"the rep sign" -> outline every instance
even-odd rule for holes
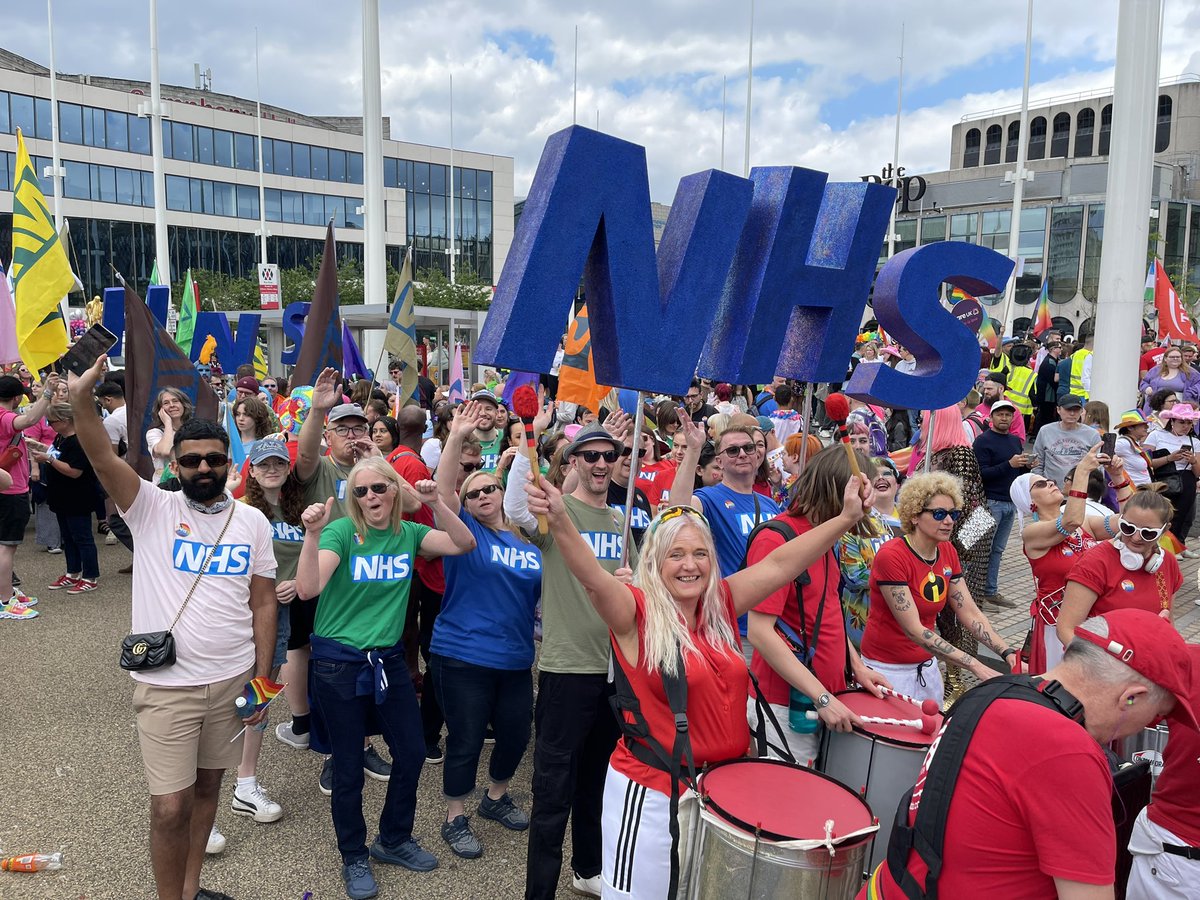
[[[258,269],[258,275],[260,291],[260,305],[262,309],[279,309],[281,305],[281,291],[278,264],[259,264]]]

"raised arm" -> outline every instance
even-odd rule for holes
[[[457,517],[460,507],[460,502],[455,488],[460,464],[462,443],[466,436],[472,433],[478,425],[481,406],[477,401],[469,401],[457,409],[449,428],[449,432],[438,463],[436,474],[439,498]]]
[[[81,376],[70,375],[68,379],[70,401],[73,412],[77,438],[107,494],[121,510],[128,510],[136,498],[141,486],[141,479],[131,467],[117,456],[96,410],[94,398],[94,388],[107,369],[107,356],[101,355],[89,370]]]
[[[477,542],[456,511],[449,508],[440,498],[437,483],[431,480],[419,480],[415,486],[401,480],[400,489],[413,503],[429,506],[441,530],[432,530],[426,533],[419,549],[420,554],[427,558],[462,555],[475,549]]]
[[[1026,551],[1036,559],[1066,539],[1062,531],[1071,534],[1084,523],[1086,516],[1086,496],[1090,474],[1099,466],[1098,451],[1100,443],[1087,452],[1076,466],[1074,477],[1070,484],[1066,505],[1061,516],[1061,524],[1056,518],[1034,521],[1024,527],[1022,538]],[[1102,517],[1089,517],[1089,526],[1092,518],[1099,519],[1102,527]],[[1043,476],[1035,474],[1034,481]],[[1072,492],[1083,496],[1069,496]]]
[[[700,510],[702,506],[693,495],[696,468],[706,439],[706,432],[704,426],[692,421],[690,415],[684,414],[680,419],[681,425],[680,430],[686,437],[686,447],[669,494],[669,506],[685,506],[690,505]]]
[[[13,422],[14,431],[23,431],[40,421],[46,414],[52,402],[53,395],[60,380],[60,376],[52,372],[46,378],[43,384],[40,396],[25,412],[17,415]]]
[[[312,404],[303,424],[298,439],[298,450],[294,470],[299,480],[305,482],[312,478],[320,462],[320,443],[328,412],[340,402],[341,396],[338,386],[339,374],[336,369],[326,368],[319,375],[312,391]]]

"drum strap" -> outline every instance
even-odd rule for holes
[[[753,671],[748,669],[748,673],[754,693],[754,699],[756,711],[756,725],[753,734],[756,752],[759,757],[766,757],[771,753],[786,761],[799,764],[788,746],[786,737],[779,721],[763,693],[758,680]],[[779,745],[772,744],[768,738],[767,727],[768,721],[774,730],[774,734],[778,737]]]
[[[1077,720],[1082,714],[1082,705],[1057,682],[1048,682],[1043,690],[1037,689],[1042,680],[1023,676],[1004,676],[989,680],[968,692],[947,712],[944,725],[933,746],[937,750],[927,762],[916,816],[912,826],[907,825],[915,787],[901,797],[887,851],[886,862],[889,872],[909,900],[937,900],[948,814],[958,775],[979,721],[991,703],[1000,698],[1021,699],[1058,712]],[[927,867],[926,883],[922,886],[908,869],[909,856],[914,851]]]

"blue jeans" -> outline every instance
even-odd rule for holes
[[[364,782],[363,756],[369,711],[374,710],[394,765],[379,823],[379,839],[386,847],[396,847],[411,837],[415,814],[417,786],[425,752],[418,702],[402,654],[384,662],[389,686],[385,701],[377,706],[373,695],[356,696],[356,678],[361,665],[313,659],[313,704],[325,722],[332,747],[333,769],[331,812],[340,853],[346,865],[368,859],[365,822],[362,809],[362,790]]]
[[[448,799],[462,800],[475,789],[478,765],[487,726],[491,723],[495,732],[495,744],[490,758],[489,777],[495,783],[506,783],[515,772],[529,743],[533,711],[532,673],[530,669],[508,670],[480,666],[435,653],[431,655],[430,664],[434,674],[438,702],[446,717],[447,727],[446,753],[443,770],[443,791]]]
[[[998,580],[1001,558],[1009,537],[1015,516],[1015,505],[1008,501],[987,499],[987,506],[996,522],[996,526],[992,542],[987,571],[985,591],[988,596],[998,593]]]
[[[65,559],[67,573],[81,573],[84,579],[94,581],[99,578],[98,554],[94,536],[91,527],[92,515],[65,515],[60,512],[57,516]]]

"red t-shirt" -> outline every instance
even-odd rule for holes
[[[1067,582],[1077,582],[1098,595],[1089,615],[1094,616],[1118,609],[1133,608],[1142,609],[1157,614],[1164,608],[1163,596],[1165,591],[1166,604],[1169,608],[1171,598],[1182,584],[1182,576],[1175,555],[1164,551],[1165,558],[1157,573],[1151,574],[1142,569],[1130,571],[1121,564],[1119,551],[1107,540],[1085,552],[1075,564],[1067,578]]]
[[[432,479],[429,468],[418,454],[405,446],[395,450],[387,456],[387,461],[402,479],[411,485],[415,485],[417,481]],[[438,593],[444,593],[445,589],[444,571],[441,558],[430,559],[417,555],[415,567],[422,581],[432,590]],[[404,518],[436,529],[432,510],[423,504],[415,513],[404,513]]]
[[[923,663],[931,658],[929,651],[913,642],[901,627],[882,594],[881,585],[900,585],[908,587],[923,626],[936,633],[936,617],[947,601],[950,582],[961,577],[961,566],[952,542],[939,543],[937,557],[932,565],[921,558],[904,537],[887,541],[877,552],[870,576],[870,609],[860,648],[862,655],[877,661],[890,664]]]
[[[700,654],[685,654],[689,735],[696,769],[707,764],[744,756],[749,748],[749,732],[746,716],[746,703],[749,681],[741,651],[715,646],[693,631],[692,637]],[[636,668],[628,662],[613,638],[613,658],[625,674],[640,702],[652,736],[669,751],[674,744],[675,726],[659,671],[649,672],[644,663],[645,597],[639,588],[628,586],[636,604],[636,617],[639,639],[639,664]],[[631,780],[665,794],[670,794],[670,774],[650,767],[635,758],[622,738],[617,744],[610,761],[613,768]],[[720,587],[727,621],[736,636],[737,624],[731,594],[723,579]]]
[[[1116,837],[1111,805],[1112,780],[1100,746],[1082,727],[1057,712],[1016,698],[995,701],[982,715],[960,769],[948,813],[939,896],[950,898],[979,897],[1030,900],[1057,898],[1054,877],[1094,885],[1114,884]],[[903,900],[904,895],[887,870],[885,861],[857,897]],[[919,883],[924,883],[926,867],[914,853],[908,865]],[[913,823],[919,798],[915,791],[908,824]],[[924,766],[917,782],[921,784],[925,775]],[[937,753],[936,740],[929,753]]]
[[[1159,367],[1166,348],[1162,347],[1156,347],[1141,355],[1139,363],[1139,370],[1149,372]]]
[[[754,608],[754,612],[779,617],[798,634],[807,634],[811,641],[818,611],[824,596],[825,607],[817,637],[817,647],[812,666],[814,673],[828,691],[835,693],[846,689],[845,671],[847,652],[845,621],[840,604],[839,583],[840,571],[834,552],[830,549],[806,571],[811,583],[804,588],[803,624],[794,581],[771,594]],[[750,667],[758,680],[768,703],[787,706],[790,686],[755,650]],[[747,565],[753,565],[784,544],[783,536],[771,530],[762,530],[747,549]],[[814,527],[806,518],[785,513],[774,520],[788,524],[800,536]]]
[[[664,459],[640,468],[636,482],[636,486],[643,491],[652,507],[657,507],[668,494],[677,470],[677,463],[669,459]]]
[[[1176,835],[1192,847],[1200,847],[1200,734],[1171,721],[1167,744],[1163,753],[1163,769],[1157,781],[1147,814],[1151,821]],[[1193,709],[1200,703],[1200,646],[1192,645],[1187,648],[1192,662],[1193,680],[1190,698]]]

